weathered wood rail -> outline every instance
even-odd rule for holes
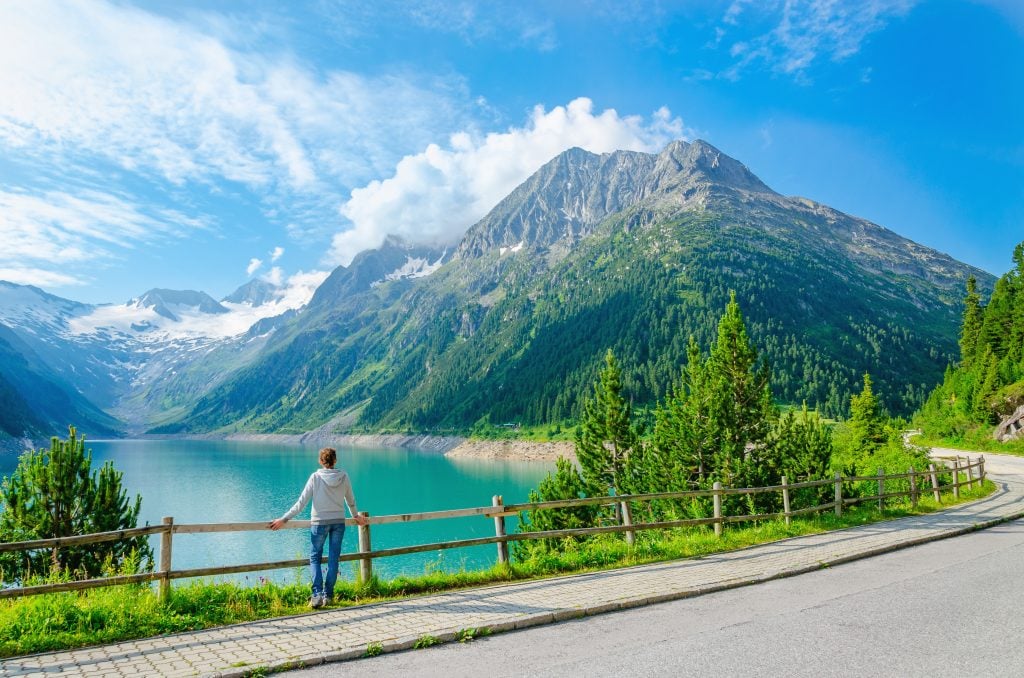
[[[623,532],[628,543],[633,543],[636,532],[692,526],[713,525],[715,534],[721,536],[725,524],[783,518],[788,524],[793,517],[832,509],[838,517],[847,506],[874,500],[882,511],[886,499],[908,496],[915,506],[922,492],[931,491],[935,500],[941,503],[941,493],[949,490],[958,498],[961,486],[971,487],[985,479],[984,456],[974,460],[958,457],[936,457],[942,465],[930,464],[928,470],[909,469],[904,473],[886,474],[880,468],[877,475],[844,477],[836,473],[834,478],[790,483],[785,476],[779,485],[751,488],[726,488],[715,482],[713,489],[598,497],[505,505],[499,495],[493,497],[491,506],[376,516],[360,513],[368,519],[368,525],[358,527],[358,552],[341,554],[340,562],[359,561],[359,578],[366,582],[372,575],[372,560],[379,558],[496,543],[498,563],[509,562],[509,542]],[[167,597],[172,580],[307,566],[308,558],[178,570],[172,568],[173,535],[268,530],[268,522],[178,524],[166,516],[161,524],[117,531],[22,542],[0,543],[0,552],[23,551],[105,542],[156,534],[161,534],[159,569],[153,572],[0,589],[0,599],[158,581],[161,597]],[[465,517],[485,517],[494,519],[495,536],[372,550],[370,538],[370,526]],[[620,523],[593,527],[514,533],[507,532],[505,519],[529,511],[588,506],[616,506]],[[683,500],[697,497],[713,497],[713,517],[650,522],[633,522],[632,505],[657,500]],[[781,492],[783,503],[783,512],[742,515],[723,515],[722,497]],[[834,485],[834,501],[798,509],[791,509],[791,493],[796,490]],[[869,496],[843,497],[843,485],[854,482],[877,482],[877,493]],[[886,481],[908,480],[908,489],[885,492]],[[291,520],[282,529],[308,528],[311,521]],[[346,519],[346,525],[355,525],[353,519]]]

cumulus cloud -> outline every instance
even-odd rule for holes
[[[658,151],[669,141],[687,135],[681,120],[664,107],[647,118],[621,115],[611,108],[595,114],[591,99],[579,98],[549,111],[537,105],[525,126],[480,136],[465,131],[452,135],[446,148],[432,143],[422,152],[402,158],[391,177],[354,190],[340,210],[353,226],[334,236],[327,262],[346,264],[361,250],[378,247],[389,233],[417,243],[450,243],[549,159],[574,146],[598,153],[620,150]]]
[[[34,194],[25,192],[0,190],[0,235],[4,244],[0,251],[0,278],[25,284],[54,285],[84,284],[84,279],[72,272],[79,265],[113,259],[141,245],[169,238],[180,238],[207,226],[203,221],[167,209],[148,210],[125,197],[92,190],[75,192],[49,191]]]
[[[265,281],[277,286],[282,286],[284,283],[284,270],[280,267],[272,267],[270,271],[262,276]]]
[[[254,257],[250,259],[250,261],[246,268],[246,272],[247,276],[252,276],[255,271],[259,269],[262,265],[262,260]]]
[[[284,247],[277,246],[270,252],[271,262],[276,262],[284,253]]]

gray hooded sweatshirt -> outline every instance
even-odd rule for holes
[[[312,499],[311,522],[315,524],[343,520],[345,516],[343,501],[348,504],[348,508],[354,517],[357,513],[356,503],[350,481],[346,472],[339,469],[321,469],[311,474],[297,501],[280,519],[289,520],[304,509],[305,505]]]

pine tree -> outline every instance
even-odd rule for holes
[[[582,469],[582,474],[592,496],[608,494],[611,489],[617,494],[622,494],[628,483],[624,475],[628,457],[637,444],[637,436],[633,428],[631,405],[622,394],[622,373],[614,354],[609,349],[605,357],[605,366],[594,389],[594,397],[585,402],[583,418],[575,436],[576,455]]]
[[[964,302],[964,309],[962,317],[962,325],[959,343],[961,352],[961,363],[967,365],[975,355],[977,347],[982,324],[982,309],[976,279],[972,274],[967,281],[967,292]]]
[[[855,445],[858,450],[872,451],[885,443],[887,437],[885,429],[886,419],[880,402],[873,392],[871,376],[865,372],[863,379],[863,388],[860,394],[851,397],[851,418],[849,424],[852,431]]]
[[[979,335],[979,345],[977,350],[978,354],[987,347],[999,358],[1006,356],[1009,351],[1009,343],[1013,314],[1014,293],[1013,288],[1012,275],[1008,274],[998,279],[989,302],[986,306]]]
[[[804,405],[799,415],[792,411],[785,413],[773,427],[769,443],[773,450],[773,457],[779,460],[781,475],[785,475],[790,483],[812,480],[818,480],[828,477],[832,458],[832,442],[831,429],[815,414],[810,413]],[[792,491],[793,506],[804,503],[811,505],[825,501],[832,487],[807,488]]]
[[[993,419],[994,412],[992,406],[994,398],[1001,385],[999,374],[999,362],[993,352],[986,347],[979,361],[976,372],[978,385],[973,394],[972,403],[972,415],[975,420],[981,423],[992,424],[996,423]]]
[[[772,422],[777,415],[770,392],[770,371],[767,365],[760,363],[757,352],[749,339],[742,314],[736,301],[735,292],[730,292],[730,300],[719,323],[716,342],[712,345],[707,364],[708,378],[712,391],[710,417],[719,431],[715,476],[728,486],[739,486],[748,482],[752,471],[760,466],[756,460],[750,458],[749,451],[756,450],[766,439]]]
[[[141,506],[140,495],[131,503],[121,483],[122,475],[108,462],[93,473],[91,451],[86,451],[84,437],[78,437],[75,427],[70,427],[67,441],[52,437],[50,450],[27,451],[10,477],[5,479],[0,487],[0,541],[21,541],[52,538],[132,528],[136,526]],[[136,558],[140,564],[152,560],[152,553],[144,536],[140,538],[69,547],[55,547],[46,552],[41,551],[6,554],[1,562],[4,578],[9,581],[56,572],[68,572],[89,576],[98,576],[106,565],[121,567],[129,558]]]
[[[694,485],[705,486],[717,479],[727,486],[743,486],[759,478],[778,479],[778,464],[766,442],[771,425],[777,416],[769,388],[770,374],[767,365],[762,363],[750,340],[735,295],[731,294],[725,312],[719,321],[717,337],[708,356],[704,359],[695,340],[691,338],[687,350],[688,359],[680,385],[656,412],[653,443],[663,465],[671,471],[668,489],[688,489]]]
[[[662,459],[661,468],[668,472],[663,484],[659,484],[659,490],[680,491],[691,489],[691,483],[703,484],[713,467],[713,460],[719,444],[720,434],[712,417],[712,401],[714,393],[708,378],[708,367],[695,340],[691,335],[687,351],[687,362],[680,385],[670,393],[663,404],[656,410],[653,437],[653,446]]]
[[[520,531],[542,531],[590,527],[596,525],[598,506],[576,506],[556,509],[537,509],[528,511],[525,516],[520,518]],[[587,496],[587,485],[573,463],[560,456],[556,462],[556,469],[554,473],[549,473],[540,483],[537,489],[529,492],[529,499],[531,503],[581,498]],[[557,546],[557,540],[545,540],[538,545],[545,549]],[[516,542],[523,544],[520,548],[530,551],[529,542]]]

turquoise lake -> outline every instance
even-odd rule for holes
[[[317,467],[317,448],[248,442],[175,440],[87,441],[95,468],[109,460],[124,474],[123,483],[131,495],[142,494],[141,524],[159,524],[163,516],[173,516],[175,523],[271,521],[292,506],[308,477]],[[490,505],[493,495],[502,495],[507,503],[525,500],[554,463],[451,459],[435,453],[388,449],[338,448],[338,466],[350,474],[359,508],[373,515],[429,511]],[[307,557],[308,529],[174,536],[172,566],[176,569],[273,561]],[[374,549],[494,535],[494,520],[480,516],[456,519],[373,526],[371,536]],[[459,570],[491,566],[496,560],[496,546],[489,545],[374,560],[375,572],[385,576],[422,573],[427,569]],[[309,580],[305,569],[238,575],[238,579],[256,582],[262,576],[281,581]],[[349,526],[344,537],[344,552],[356,551],[357,531]],[[4,455],[0,459],[0,477],[11,474],[17,459]],[[341,576],[353,578],[355,564],[342,563]],[[295,519],[309,519],[309,507]],[[517,520],[508,518],[509,531],[514,530]],[[160,541],[153,539],[155,553]]]

